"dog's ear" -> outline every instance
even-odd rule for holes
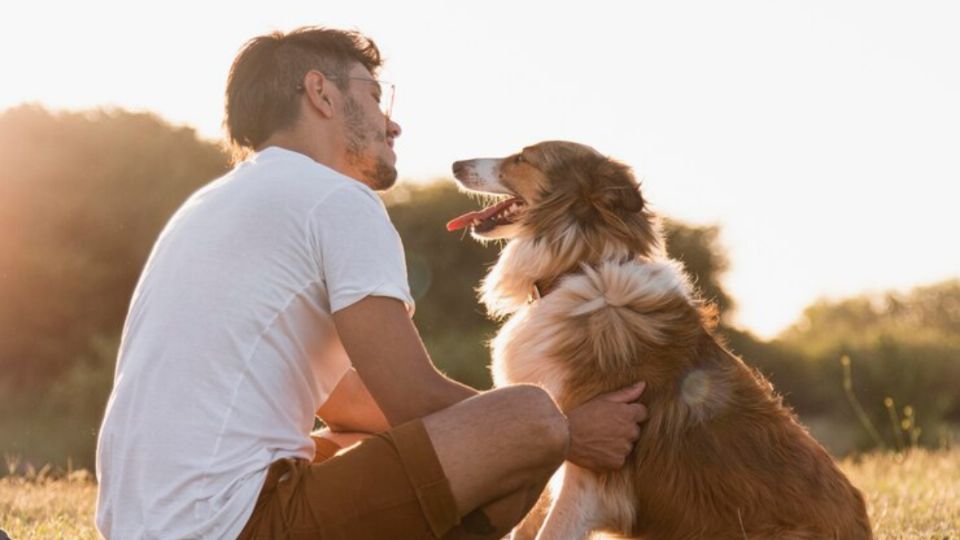
[[[636,213],[642,211],[645,203],[630,167],[607,158],[603,159],[596,167],[593,177],[593,200],[595,205],[623,213]]]

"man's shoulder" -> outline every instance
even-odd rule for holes
[[[295,196],[302,197],[315,203],[319,203],[328,198],[335,199],[337,203],[366,206],[372,204],[380,208],[384,208],[382,201],[374,191],[361,182],[339,172],[300,153],[276,147],[270,147],[257,154],[250,160],[241,164],[235,172],[246,176],[258,183],[269,183],[271,188]]]

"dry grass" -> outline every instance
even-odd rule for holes
[[[933,452],[916,450],[905,454],[882,453],[863,456],[858,459],[843,461],[842,467],[852,480],[865,494],[878,539],[917,540],[960,540],[960,450]],[[39,474],[29,478],[9,477],[0,480],[0,526],[13,540],[62,538],[98,539],[92,520],[97,488],[81,470],[65,479],[52,480]]]
[[[29,478],[19,477],[7,477],[0,479],[0,528],[6,532],[12,540],[55,539],[100,539],[93,522],[96,493],[96,486],[86,471],[77,471],[68,478],[53,480],[41,476]]]
[[[868,455],[856,460],[845,460],[841,466],[853,483],[863,491],[867,499],[869,513],[878,538],[889,539],[945,539],[960,540],[960,450],[933,452],[913,450],[903,454],[881,453]]]

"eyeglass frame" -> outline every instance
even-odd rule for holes
[[[358,80],[377,83],[380,89],[380,94],[378,102],[382,111],[389,120],[392,116],[392,112],[394,105],[396,89],[396,85],[391,82],[377,79],[362,77],[343,77],[331,75],[320,71],[327,78],[333,80]],[[385,106],[381,103],[384,93],[384,88],[387,88],[389,92],[389,102]],[[297,92],[302,92],[306,89],[301,81],[295,88]]]

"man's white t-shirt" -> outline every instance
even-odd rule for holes
[[[398,298],[413,312],[401,242],[378,196],[366,186],[296,152],[270,146],[192,195],[171,218],[154,246],[134,292],[123,331],[114,384],[99,435],[96,466],[99,483],[96,522],[101,533],[110,539],[170,538],[236,538],[250,516],[270,463],[286,457],[312,459],[314,415],[351,364],[330,319],[331,314],[369,295]]]

